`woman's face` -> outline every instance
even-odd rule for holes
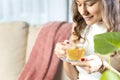
[[[93,24],[102,20],[101,13],[101,8],[102,4],[101,6],[101,0],[76,0],[76,1],[78,8],[79,13],[80,13],[86,22],[87,25],[89,25]]]

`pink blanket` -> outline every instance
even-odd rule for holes
[[[20,75],[18,80],[53,80],[58,68],[60,61],[54,53],[54,48],[56,43],[58,42],[65,41],[63,40],[68,39],[69,34],[70,36],[71,28],[71,24],[66,22],[59,22],[55,21],[57,22],[51,22],[44,25],[44,26],[39,33],[38,37],[37,38],[34,46],[31,53],[30,57],[21,74],[22,75]]]

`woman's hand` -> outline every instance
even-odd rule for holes
[[[55,49],[55,53],[57,56],[57,57],[62,59],[66,58],[66,50],[69,44],[69,41],[67,40],[63,41],[65,42],[60,42],[56,44]]]
[[[103,64],[102,60],[100,60],[102,59],[95,55],[91,55],[89,56],[88,56],[84,58],[82,58],[80,62],[71,62],[72,66],[73,65],[79,66],[84,69],[89,73],[91,73],[99,71],[99,70]]]
[[[67,56],[66,56],[66,50],[70,44],[70,42],[67,40],[64,41],[64,42],[60,42],[56,44],[56,46],[55,46],[55,53],[57,55],[58,58],[63,59],[66,58]],[[64,62],[63,62],[63,67],[64,67],[64,69],[70,79],[72,80],[77,80],[78,77],[78,72],[77,70],[76,67],[74,67],[75,66],[70,64],[70,63],[63,60]],[[73,73],[73,74],[70,73]],[[75,74],[73,75],[73,74]]]

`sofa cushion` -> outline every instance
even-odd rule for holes
[[[28,24],[24,22],[3,22],[5,23],[0,23],[0,80],[17,80],[17,78],[23,67],[25,62],[26,48],[27,43],[28,29]]]

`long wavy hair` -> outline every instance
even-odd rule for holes
[[[102,16],[102,20],[105,24],[107,26],[108,32],[113,31],[120,31],[120,5],[119,0],[101,0],[102,5],[101,3],[101,5],[103,9],[102,10],[102,14],[101,12]],[[78,9],[76,1],[77,0],[73,0],[72,3],[72,10],[73,18],[73,22],[77,24],[74,26],[74,33],[77,37],[77,40],[81,40],[79,39],[82,38],[81,34],[80,34],[82,31],[83,30],[87,27],[87,25],[85,21],[79,12]]]

